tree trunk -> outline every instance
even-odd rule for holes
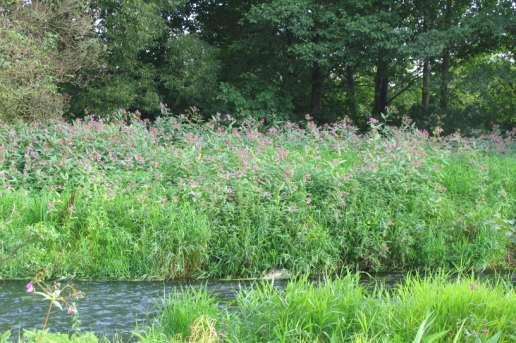
[[[440,98],[440,107],[442,114],[446,114],[448,110],[449,104],[449,85],[451,77],[450,76],[450,56],[449,49],[446,49],[443,54],[442,58],[441,73]]]
[[[318,62],[314,62],[312,68],[312,83],[311,106],[311,114],[316,122],[321,122],[322,98],[322,74],[320,65]]]
[[[430,62],[428,58],[425,58],[423,64],[423,71],[422,90],[422,94],[421,103],[424,113],[427,113],[429,109],[430,99]]]
[[[385,113],[387,105],[388,99],[388,65],[382,51],[380,53],[377,64],[377,69],[375,79],[375,96],[373,110],[373,115],[378,117],[381,113]]]
[[[448,42],[446,47],[442,54],[441,74],[440,95],[440,109],[442,114],[444,115],[448,112],[449,104],[449,84],[451,79],[450,70],[450,62],[451,58],[449,44]],[[451,25],[452,0],[447,0],[445,10],[445,27],[448,29]]]
[[[356,96],[356,88],[354,76],[354,69],[351,65],[346,68],[345,82],[346,92],[346,104],[348,108],[348,112],[351,118],[357,118],[358,108]]]

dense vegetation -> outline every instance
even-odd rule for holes
[[[326,281],[317,285],[304,281],[290,282],[283,292],[268,284],[254,290],[241,292],[236,301],[236,310],[227,312],[217,307],[215,300],[204,292],[193,292],[171,297],[163,312],[159,324],[148,332],[142,342],[165,341],[170,339],[199,341],[258,342],[403,342],[461,341],[478,339],[484,341],[508,342],[515,337],[513,313],[516,309],[516,297],[510,285],[499,284],[493,287],[468,278],[451,283],[441,276],[422,281],[416,278],[410,278],[391,293],[381,288],[369,292],[359,285],[356,277],[348,277],[332,281]]]
[[[409,279],[394,292],[365,290],[348,271],[384,272],[509,270],[514,268],[516,229],[516,90],[514,1],[508,0],[94,0],[0,0],[0,279],[26,278],[111,279],[172,279],[253,278],[285,272],[296,279],[283,292],[266,285],[240,294],[231,310],[219,308],[214,298],[201,291],[172,296],[157,324],[134,338],[143,341],[236,342],[289,341],[418,342],[445,341],[514,342],[516,301],[512,284],[485,285],[469,278],[450,283],[443,277]],[[30,342],[96,342],[94,334],[73,335],[26,331],[23,339]],[[57,288],[42,294],[50,303],[47,319],[61,291]],[[334,279],[317,284],[302,279],[322,274]],[[0,342],[9,339],[10,333],[3,333]],[[26,290],[34,294],[32,280]]]
[[[143,342],[351,342],[513,342],[516,333],[515,328],[516,296],[511,285],[507,283],[486,284],[473,278],[461,278],[452,282],[442,275],[422,280],[418,278],[410,277],[395,289],[388,291],[380,287],[369,291],[359,284],[356,276],[348,276],[340,279],[313,284],[304,280],[290,282],[284,290],[279,290],[267,283],[251,290],[241,291],[234,304],[229,307],[219,307],[216,299],[200,289],[170,296],[157,322],[149,329],[135,334],[137,340]],[[69,335],[42,332],[25,332],[26,342],[78,342],[91,343],[98,341],[93,334]]]
[[[283,268],[295,273],[337,273],[348,268],[384,272],[443,267],[481,270],[509,268],[514,260],[514,215],[516,211],[516,164],[513,137],[493,133],[482,138],[440,137],[411,127],[391,128],[371,120],[370,134],[360,135],[346,122],[322,128],[310,121],[305,129],[290,124],[261,131],[251,123],[239,128],[228,129],[227,123],[212,121],[202,125],[190,123],[187,119],[162,119],[151,125],[133,118],[131,126],[120,122],[85,121],[0,127],[0,184],[0,278],[26,278],[41,270],[54,277],[130,279],[139,278],[189,278],[258,277],[269,271]]]
[[[442,127],[448,132],[460,129],[464,132],[499,125],[508,130],[515,125],[514,6],[511,0],[441,0],[437,1],[409,0],[339,0],[327,1],[305,0],[153,0],[149,1],[89,0],[4,0],[0,5],[0,121],[41,120],[63,115],[69,118],[82,117],[86,114],[107,118],[119,110],[137,111],[147,118],[157,118],[167,106],[173,114],[197,111],[206,119],[218,112],[229,113],[239,120],[251,117],[267,121],[302,120],[307,112],[319,123],[332,122],[348,115],[358,127],[364,128],[371,114],[378,119],[381,113],[389,114],[390,123],[399,125],[402,117],[408,115],[422,128]]]

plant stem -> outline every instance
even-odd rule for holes
[[[51,311],[52,307],[52,302],[50,302],[49,305],[46,315],[43,325],[43,329],[44,331],[47,327],[47,325]]]

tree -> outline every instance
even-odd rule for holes
[[[55,41],[51,36],[38,40],[23,33],[17,24],[4,17],[0,17],[0,121],[9,121],[23,120],[27,121],[43,120],[58,116],[63,113],[63,98],[58,92],[56,83],[54,83],[52,62],[49,57],[50,53],[55,47]]]
[[[192,34],[180,36],[167,42],[164,50],[161,67],[158,64],[160,92],[163,102],[170,106],[173,111],[180,112],[191,107],[196,107],[206,111],[214,110],[212,103],[213,99],[217,96],[219,66],[217,59],[217,53],[215,49]]]
[[[79,85],[85,81],[81,71],[96,63],[99,49],[98,42],[92,31],[92,18],[84,1],[72,0],[50,1],[34,1],[24,4],[13,2],[2,8],[0,18],[2,31],[0,35],[0,94],[1,119],[6,120],[33,120],[60,116],[66,108],[67,97],[65,93],[66,85]]]
[[[140,112],[145,118],[160,116],[163,103],[174,113],[181,113],[195,106],[206,118],[217,112],[231,113],[240,120],[250,116],[267,121],[284,120],[301,120],[310,113],[318,123],[331,122],[348,115],[359,125],[366,129],[366,118],[388,112],[389,123],[399,123],[403,115],[410,114],[417,124],[427,128],[444,124],[452,130],[462,123],[473,123],[476,117],[484,123],[512,122],[491,117],[484,111],[492,111],[494,104],[510,106],[511,101],[493,96],[492,88],[508,96],[512,93],[512,84],[497,76],[500,70],[507,70],[514,62],[509,58],[497,63],[486,62],[498,56],[513,56],[515,31],[512,0],[328,0],[151,0],[147,1],[93,0],[87,2],[76,0],[34,0],[23,6],[19,1],[5,0],[0,8],[4,28],[2,35],[2,101],[29,113],[21,104],[32,103],[43,112],[67,113],[71,117],[94,113],[99,116],[108,116],[119,109]],[[482,77],[491,88],[477,88],[469,75],[479,75],[479,64],[493,71],[493,78]],[[20,63],[30,66],[23,78]]]
[[[112,0],[96,0],[92,5],[97,17],[97,28],[100,37],[106,48],[105,58],[106,63],[99,77],[76,97],[74,111],[78,113],[95,113],[101,115],[107,115],[119,109],[140,112],[144,117],[153,118],[161,114],[161,105],[165,104],[175,113],[180,113],[192,106],[200,107],[204,110],[212,110],[212,101],[216,96],[215,92],[218,69],[215,49],[198,38],[193,23],[189,18],[192,4],[183,0],[173,1],[157,0],[144,2],[133,0],[122,1]]]
[[[322,102],[324,95],[325,82],[330,68],[329,63],[331,53],[338,39],[338,32],[334,23],[339,21],[335,13],[336,3],[332,1],[323,2],[314,0],[288,1],[281,1],[276,0],[260,4],[252,7],[245,17],[252,24],[270,28],[271,34],[277,39],[281,39],[284,43],[285,55],[310,75],[309,79],[310,85],[310,102],[308,112],[319,122],[324,121],[322,117]]]

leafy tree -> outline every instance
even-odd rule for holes
[[[2,30],[0,34],[0,104],[1,110],[0,117],[4,120],[40,120],[61,115],[66,108],[67,98],[64,90],[71,85],[79,85],[85,83],[87,76],[80,72],[97,63],[99,47],[98,42],[92,31],[92,18],[84,1],[72,0],[48,1],[34,1],[29,3],[11,2],[3,6],[0,16],[0,23]]]
[[[338,19],[336,12],[336,3],[332,1],[298,0],[281,1],[273,0],[252,7],[245,17],[251,23],[271,28],[272,35],[284,42],[284,55],[295,62],[302,71],[309,75],[310,93],[309,113],[318,121],[322,121],[322,103],[324,95],[325,81],[328,75],[331,54],[334,49],[339,38]]]
[[[63,99],[58,92],[54,77],[52,62],[49,57],[50,53],[55,47],[55,41],[51,35],[39,40],[23,33],[17,24],[4,17],[0,17],[0,121],[33,120],[45,120],[60,115],[63,110]]]
[[[159,0],[142,2],[134,0],[123,1],[109,0],[97,0],[92,4],[97,17],[97,30],[106,47],[105,59],[107,63],[95,82],[76,98],[73,111],[80,114],[92,112],[103,116],[119,109],[138,111],[145,117],[153,118],[161,114],[161,105],[165,104],[175,113],[179,113],[194,105],[207,111],[212,110],[212,100],[216,97],[218,66],[215,49],[198,38],[189,19],[190,4],[183,1],[165,1]]]
[[[181,36],[167,42],[163,56],[163,64],[158,68],[159,74],[159,82],[163,101],[175,112],[179,112],[191,107],[198,107],[206,111],[214,110],[212,103],[213,99],[217,97],[218,84],[217,81],[219,69],[216,50],[208,44],[204,42],[194,35],[190,34]]]
[[[268,121],[283,120],[301,120],[309,113],[320,123],[331,122],[348,115],[357,124],[366,128],[367,118],[387,113],[391,123],[399,123],[407,113],[423,128],[444,125],[451,131],[460,127],[485,127],[496,124],[511,127],[513,85],[505,76],[512,76],[514,60],[514,7],[510,0],[311,0],[126,0],[34,0],[25,4],[12,0],[5,0],[0,7],[2,20],[1,99],[6,104],[3,117],[44,117],[66,113],[70,116],[96,115],[107,116],[119,109],[139,112],[146,118],[156,118],[165,104],[175,115],[196,106],[206,118],[217,112],[229,113],[240,119],[250,116]],[[20,74],[21,64],[30,67]],[[496,108],[503,108],[503,113],[493,114]],[[481,86],[475,80],[475,76],[483,81]]]
[[[421,101],[419,105],[415,104],[411,112],[422,126],[436,125],[438,121],[452,128],[464,121],[465,109],[459,96],[470,97],[466,93],[459,94],[450,88],[457,70],[465,71],[461,66],[467,66],[476,56],[501,52],[506,52],[509,45],[507,38],[510,31],[512,11],[508,1],[471,1],[467,0],[453,1],[446,0],[429,3],[416,0],[406,7],[411,10],[410,24],[415,33],[410,53],[416,64],[422,67]]]
[[[159,97],[155,82],[156,73],[151,63],[146,63],[146,60],[154,58],[152,54],[157,41],[164,33],[166,28],[162,21],[156,3],[131,0],[126,1],[98,0],[91,4],[96,15],[97,30],[106,50],[104,57],[106,62],[98,72],[100,76],[81,94],[76,98],[73,108],[73,112],[92,112],[103,115],[119,109],[138,110],[145,112],[159,111]]]

